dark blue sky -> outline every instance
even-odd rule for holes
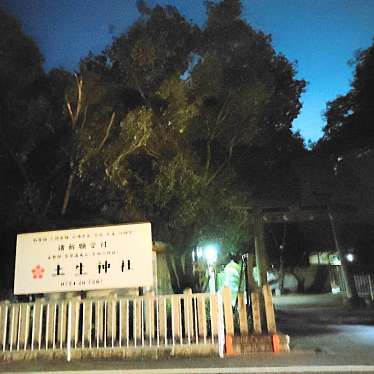
[[[347,63],[353,56],[356,49],[365,49],[370,45],[374,36],[374,0],[244,0],[243,17],[254,27],[272,35],[275,49],[284,54],[292,61],[297,61],[298,76],[308,81],[307,90],[302,99],[304,105],[301,113],[294,123],[294,130],[299,129],[305,139],[317,140],[321,135],[321,130],[324,124],[322,116],[327,101],[348,92],[353,70]],[[80,58],[90,51],[99,52],[110,43],[112,37],[124,31],[137,17],[136,0],[0,0],[0,3],[21,21],[27,34],[31,35],[38,44],[45,58],[45,69],[60,66],[71,69],[76,68]],[[157,3],[174,5],[188,18],[201,25],[205,19],[205,10],[202,0],[149,0],[148,4],[153,5]]]

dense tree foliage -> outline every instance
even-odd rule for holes
[[[368,148],[372,149],[374,144],[374,72],[374,43],[368,49],[357,52],[356,57],[352,64],[355,64],[355,71],[351,89],[346,95],[337,97],[335,100],[328,102],[325,116],[327,124],[324,130],[324,135],[318,146],[318,147],[331,153],[340,154],[346,154],[353,150]]]
[[[344,207],[344,213],[340,215],[338,229],[344,249],[355,250],[359,260],[359,264],[367,269],[372,263],[372,252],[368,250],[372,244],[371,235],[374,225],[374,205],[371,191],[374,187],[374,179],[372,171],[374,167],[374,52],[374,43],[368,49],[357,52],[353,62],[355,69],[350,91],[345,95],[328,102],[325,114],[326,124],[323,137],[315,146],[313,150],[313,161],[319,160],[318,172],[324,174],[323,182],[325,194],[327,192],[329,203],[338,207]]]
[[[330,159],[330,173],[335,181],[335,199],[348,200],[355,206],[358,211],[360,219],[374,219],[374,209],[369,192],[373,186],[374,180],[371,171],[374,165],[374,62],[374,43],[367,50],[357,52],[355,62],[355,71],[351,90],[344,96],[340,96],[327,104],[326,117],[327,124],[324,130],[324,136],[316,145],[314,151],[317,156]]]
[[[125,33],[114,40],[101,55],[90,55],[83,59],[75,75],[57,69],[47,74],[42,71],[40,54],[33,42],[24,36],[16,22],[4,13],[0,14],[11,26],[1,34],[1,47],[7,49],[7,38],[15,38],[15,45],[27,44],[18,53],[31,50],[24,59],[21,55],[8,58],[23,61],[25,67],[6,60],[0,73],[4,88],[11,85],[12,93],[1,98],[1,174],[9,180],[1,187],[6,190],[3,218],[16,231],[64,227],[78,224],[111,223],[151,220],[155,239],[164,241],[169,247],[169,268],[174,290],[179,292],[187,286],[199,291],[203,286],[193,266],[191,254],[196,248],[214,240],[219,243],[227,255],[247,251],[252,242],[249,228],[251,205],[270,204],[275,200],[289,202],[299,188],[297,176],[290,161],[306,157],[302,139],[291,132],[291,126],[301,107],[300,97],[306,82],[295,79],[295,69],[285,56],[275,53],[269,36],[255,30],[241,18],[241,3],[237,0],[224,0],[220,2],[207,2],[207,21],[201,29],[186,19],[172,6],[150,8],[143,2],[139,2],[140,19]],[[17,82],[7,81],[9,73]]]

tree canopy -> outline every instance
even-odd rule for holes
[[[14,194],[3,217],[15,216],[13,227],[23,226],[30,230],[64,227],[74,222],[79,224],[110,223],[151,220],[155,239],[167,243],[169,247],[169,265],[174,291],[181,291],[187,286],[199,291],[203,286],[193,268],[192,253],[197,247],[213,240],[219,242],[227,257],[246,251],[251,246],[250,215],[249,207],[276,199],[284,199],[289,186],[297,184],[295,174],[290,167],[292,159],[304,157],[303,139],[291,132],[292,122],[301,108],[300,97],[306,82],[296,79],[295,66],[272,48],[271,37],[254,29],[241,18],[241,2],[236,0],[223,0],[219,2],[207,1],[207,21],[201,28],[188,21],[172,6],[150,8],[142,1],[138,2],[140,17],[125,33],[117,37],[101,54],[84,57],[76,74],[56,69],[47,74],[41,70],[42,59],[35,44],[25,36],[9,16],[1,14],[13,28],[1,34],[0,46],[6,49],[7,37],[17,38],[19,45],[27,44],[19,53],[29,49],[27,57],[18,56],[29,70],[23,79],[24,66],[4,60],[0,81],[14,88],[11,105],[2,104],[1,151],[19,173]],[[17,82],[7,82],[8,69],[17,69],[11,75]],[[1,171],[5,177],[10,172],[4,162]],[[15,110],[18,105],[25,105],[24,110]],[[31,203],[32,214],[27,213]]]
[[[326,123],[323,136],[314,147],[312,154],[313,160],[319,160],[318,172],[324,175],[323,184],[324,191],[329,197],[330,203],[340,206],[345,206],[345,212],[341,218],[341,228],[340,232],[342,244],[345,248],[355,248],[362,260],[361,264],[367,267],[372,261],[367,259],[372,256],[368,249],[371,245],[371,233],[374,222],[374,206],[371,192],[374,187],[373,171],[374,165],[374,43],[366,49],[356,52],[355,58],[350,62],[355,68],[350,90],[346,95],[340,96],[327,103],[325,115]]]
[[[340,154],[346,154],[353,150],[368,148],[372,149],[374,144],[374,108],[373,104],[374,100],[374,42],[369,48],[356,52],[355,59],[351,62],[355,67],[355,73],[351,85],[351,89],[345,96],[338,96],[335,100],[328,102],[325,116],[327,124],[324,129],[324,134],[322,140],[317,144],[317,148],[331,153]]]

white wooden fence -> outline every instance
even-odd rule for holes
[[[125,357],[142,356],[145,351],[175,354],[218,354],[223,357],[225,348],[227,354],[233,354],[232,338],[236,335],[242,337],[252,334],[260,336],[266,332],[271,335],[276,333],[275,319],[270,287],[265,285],[259,290],[250,294],[250,309],[243,294],[238,294],[238,307],[234,312],[230,289],[224,288],[221,293],[213,294],[193,293],[187,289],[184,294],[161,296],[155,296],[150,293],[143,296],[126,298],[86,299],[75,299],[50,302],[41,299],[32,303],[18,303],[0,302],[0,358],[6,359],[10,357],[21,359],[49,356],[56,357],[66,356],[69,361],[74,354],[78,357],[107,357],[111,355]],[[261,302],[265,311],[265,316],[261,312]]]
[[[374,280],[372,275],[355,275],[354,278],[355,283],[357,291],[359,297],[363,298],[367,298],[371,300],[372,301],[374,301]]]
[[[223,356],[224,337],[223,306],[221,294],[193,294],[189,291],[181,295],[155,296],[151,294],[132,298],[92,299],[51,302],[39,301],[32,303],[0,303],[0,352],[47,350],[65,350],[69,361],[72,350],[79,349],[131,348],[204,345],[209,344],[217,345],[220,355]]]

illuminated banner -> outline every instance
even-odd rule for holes
[[[28,294],[103,289],[126,288],[149,286],[153,284],[152,259],[152,239],[150,222],[136,224],[94,227],[34,233],[17,235],[14,294]]]

